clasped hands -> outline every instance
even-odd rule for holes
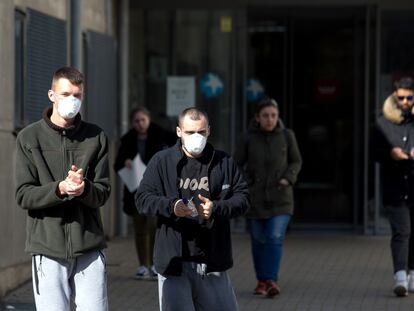
[[[414,152],[412,149],[409,154],[405,152],[402,148],[396,147],[394,147],[391,151],[391,156],[394,160],[398,161],[403,160],[414,159]]]
[[[76,165],[72,165],[65,180],[61,181],[58,186],[58,193],[62,196],[68,195],[69,196],[74,196],[76,197],[81,195],[84,191],[85,185],[83,173],[84,175],[84,173],[82,168],[78,169]]]
[[[199,194],[198,198],[201,202],[201,203],[197,208],[198,213],[201,217],[205,219],[209,219],[211,217],[213,209],[214,204],[211,200]],[[178,200],[174,206],[174,214],[179,217],[182,217],[191,216],[192,212],[192,209],[185,204],[182,200]]]

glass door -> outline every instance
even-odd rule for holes
[[[211,134],[209,141],[213,143],[215,147],[230,152],[234,140],[237,111],[235,107],[234,90],[235,73],[234,56],[234,12],[229,10],[155,10],[133,9],[131,15],[131,36],[130,51],[131,103],[145,105],[150,109],[154,121],[165,127],[175,131],[178,114],[185,108],[196,106],[206,111],[209,116],[211,127]]]
[[[387,10],[377,9],[376,13],[377,21],[375,31],[377,34],[377,40],[379,48],[376,56],[378,60],[376,71],[376,101],[373,107],[375,114],[371,119],[371,127],[374,126],[376,118],[382,110],[383,102],[393,91],[393,83],[397,80],[404,76],[408,76],[414,78],[414,59],[411,54],[414,49],[414,41],[410,39],[414,36],[414,10]],[[373,174],[373,183],[375,187],[370,189],[369,197],[369,201],[374,204],[368,204],[367,213],[366,231],[378,234],[389,233],[390,229],[382,203],[382,197],[381,180],[383,177],[381,173],[381,164],[375,163],[372,168]],[[373,148],[370,153],[374,153]]]
[[[364,9],[319,9],[295,8],[297,9],[253,10],[248,13],[248,55],[247,76],[256,78],[263,88],[263,93],[276,99],[281,107],[281,115],[285,124],[295,132],[303,159],[303,166],[296,188],[295,214],[292,226],[336,226],[351,227],[355,225],[355,202],[362,196],[357,190],[361,184],[361,178],[355,174],[356,168],[362,164],[357,152],[363,142],[358,138],[362,128],[361,122],[363,113],[364,41]],[[247,102],[248,110],[251,116],[253,103]]]

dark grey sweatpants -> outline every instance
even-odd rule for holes
[[[158,275],[159,298],[160,310],[163,311],[238,311],[238,306],[232,285],[227,272],[203,274],[200,268],[200,264],[184,262],[181,276],[166,276]]]

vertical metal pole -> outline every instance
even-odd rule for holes
[[[294,120],[294,104],[295,98],[294,94],[295,94],[294,90],[295,68],[295,61],[294,57],[295,53],[295,20],[292,18],[288,18],[287,23],[287,38],[289,46],[288,45],[289,56],[287,61],[289,62],[289,67],[287,68],[288,72],[288,96],[287,94],[289,108],[288,106],[288,114],[290,127],[295,127]]]
[[[370,96],[369,92],[370,86],[370,53],[371,55],[370,46],[370,36],[371,14],[371,7],[367,5],[366,9],[365,40],[365,61],[364,84],[364,101],[363,134],[363,176],[363,206],[364,210],[363,217],[363,230],[364,234],[369,234],[369,200],[368,193],[369,189],[368,185],[369,163],[368,164],[369,159],[368,155],[369,149],[369,108]],[[354,191],[355,194],[355,188]]]
[[[380,75],[381,71],[380,64],[381,51],[380,47],[381,43],[381,13],[379,7],[376,10],[376,52],[375,75],[375,117],[379,116],[380,108],[380,104],[379,106],[381,92],[380,91],[381,84],[380,79]],[[380,164],[375,162],[374,169],[374,205],[375,211],[374,230],[375,230],[374,234],[379,234],[380,232],[379,219],[380,221],[380,208],[382,205],[380,191]]]
[[[106,33],[110,36],[113,36],[114,29],[113,26],[113,15],[112,0],[106,0],[105,4],[106,8],[106,21],[107,29]]]
[[[70,3],[70,62],[71,66],[77,68],[81,71],[81,47],[82,43],[81,38],[81,0],[71,0]]]
[[[129,74],[128,70],[129,56],[129,0],[121,0],[121,6],[120,10],[121,14],[120,29],[120,47],[119,56],[120,78],[120,96],[121,100],[120,115],[121,116],[120,121],[120,133],[123,134],[127,132],[129,124],[128,123],[129,105],[128,88],[129,82],[128,78]]]
[[[293,128],[292,108],[293,110],[290,100],[288,89],[288,83],[290,74],[288,73],[289,67],[289,45],[288,47],[289,41],[289,21],[287,17],[284,17],[284,24],[285,30],[283,33],[283,57],[282,55],[283,61],[283,77],[282,104],[285,108],[283,112],[283,120],[287,120],[286,121],[289,127]]]
[[[231,81],[230,104],[231,106],[230,111],[234,112],[230,114],[230,119],[231,117],[230,124],[230,143],[231,147],[230,149],[233,155],[235,150],[236,140],[236,114],[235,112],[237,108],[236,101],[237,94],[236,93],[237,88],[236,87],[237,72],[236,71],[237,65],[236,67],[237,61],[236,62],[237,54],[237,38],[236,40],[237,34],[239,21],[239,17],[238,10],[234,10],[231,15],[232,17],[232,31],[230,34],[231,47],[230,48],[230,71]]]
[[[246,82],[248,78],[248,49],[249,35],[250,37],[249,30],[249,25],[248,10],[244,8],[242,15],[241,25],[240,29],[241,35],[240,33],[242,51],[241,54],[242,59],[241,62],[243,64],[242,79],[241,83],[242,87],[242,130],[246,130],[248,125],[247,114],[247,108],[248,102],[247,104],[246,87]]]
[[[353,230],[356,231],[358,227],[359,211],[358,207],[360,206],[359,197],[360,192],[359,187],[360,180],[358,172],[359,172],[361,167],[360,162],[359,155],[361,151],[361,144],[363,141],[360,137],[361,128],[364,128],[362,123],[361,125],[358,121],[361,114],[360,102],[361,101],[361,91],[364,92],[364,88],[360,86],[360,82],[355,78],[353,84],[354,89],[353,100],[353,122],[354,124],[352,133],[353,141],[353,177],[352,198],[351,202],[352,206],[353,220]],[[354,63],[354,76],[358,75],[358,71],[361,67],[361,63],[359,57],[360,41],[358,40],[359,28],[358,17],[355,17],[354,22],[354,34],[355,42],[353,51]],[[365,11],[362,13],[366,13]]]
[[[120,91],[120,129],[119,133],[122,135],[127,132],[128,128],[129,102],[129,95],[128,88],[129,82],[128,78],[129,74],[128,68],[129,58],[129,0],[121,0],[120,9],[120,30],[119,67],[120,83],[119,87]],[[123,213],[121,209],[119,209],[119,228],[121,236],[126,236],[128,227],[128,217]],[[120,189],[117,190],[121,193]]]
[[[178,10],[171,10],[167,13],[169,14],[170,30],[169,49],[170,49],[169,53],[170,65],[170,74],[173,75],[177,75],[178,73],[177,67],[178,59],[176,50],[178,34],[177,24],[179,23],[180,16]]]

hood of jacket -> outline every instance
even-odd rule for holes
[[[393,123],[398,124],[402,123],[404,120],[404,115],[403,111],[398,105],[398,104],[397,100],[393,94],[391,94],[384,102],[382,110],[383,112],[384,117],[388,120]],[[412,106],[411,109],[411,115],[414,115],[414,106]]]
[[[67,133],[65,135],[71,136],[75,134],[79,129],[81,125],[82,121],[82,119],[80,113],[77,114],[74,119],[73,123],[68,127],[64,128],[59,126],[55,124],[51,121],[51,117],[53,112],[53,107],[49,106],[44,109],[42,113],[42,117],[43,119],[50,128],[60,133],[65,132]]]

